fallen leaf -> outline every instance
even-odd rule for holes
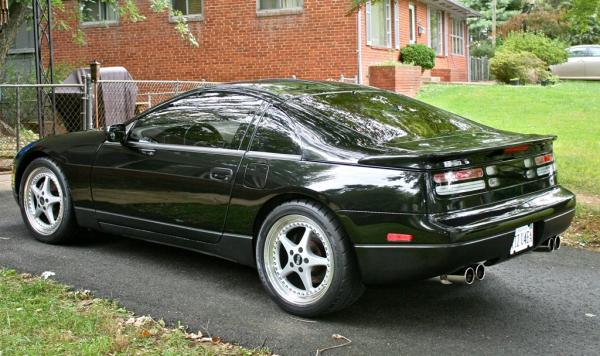
[[[219,344],[221,342],[221,338],[216,336],[213,336],[211,340],[213,344]]]
[[[140,334],[141,337],[146,338],[151,336],[151,334],[147,329],[146,331],[145,329],[141,331]]]
[[[57,275],[54,272],[50,271],[44,271],[41,275],[41,276],[43,279],[47,279],[51,277]]]

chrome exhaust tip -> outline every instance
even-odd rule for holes
[[[556,236],[554,239],[554,249],[555,251],[560,249],[561,245],[561,240],[560,236]]]
[[[555,250],[555,248],[556,242],[554,237],[552,237],[548,239],[542,244],[533,250],[539,252],[551,252]],[[560,244],[560,239],[559,241],[559,246]]]
[[[478,281],[480,281],[484,280],[486,274],[485,267],[483,263],[480,263],[476,265],[474,271],[475,269],[475,276]]]
[[[445,275],[440,275],[440,280],[442,284],[465,284],[469,285],[473,284],[476,278],[475,270],[471,267],[466,267],[468,268],[461,269],[451,274]]]

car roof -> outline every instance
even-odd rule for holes
[[[358,85],[333,81],[319,81],[288,79],[264,79],[266,80],[250,81],[219,84],[211,88],[214,90],[224,89],[231,90],[231,89],[246,90],[266,94],[280,98],[282,100],[288,100],[295,97],[310,95],[320,95],[328,93],[337,92],[373,90],[376,89]]]
[[[568,47],[571,48],[583,48],[596,47],[600,47],[600,45],[591,44],[589,45],[579,45]]]

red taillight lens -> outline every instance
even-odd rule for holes
[[[434,182],[439,183],[447,183],[467,180],[479,178],[483,177],[483,168],[476,168],[474,169],[470,169],[458,171],[450,171],[448,172],[435,174],[433,178]]]
[[[535,162],[537,166],[553,162],[554,160],[553,154],[546,154],[544,155],[535,157]]]
[[[515,146],[504,149],[504,153],[507,154],[526,151],[530,148],[529,147],[528,145],[522,145],[520,146]]]
[[[388,233],[386,238],[388,242],[411,242],[413,238],[413,235],[408,234],[392,233]]]

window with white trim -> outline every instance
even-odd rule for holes
[[[116,4],[94,0],[86,0],[80,1],[81,19],[81,23],[118,22],[118,14]]]
[[[462,20],[452,19],[451,42],[452,54],[459,55],[464,55],[465,42],[465,22]]]
[[[409,3],[409,43],[413,44],[416,43],[416,18],[415,7],[413,3]]]
[[[394,21],[394,43],[395,49],[400,49],[400,34],[399,13],[399,4],[398,0],[394,0],[394,15],[393,13]]]
[[[289,9],[299,9],[303,8],[303,0],[258,0],[259,5],[258,10],[268,10]]]
[[[429,17],[430,47],[439,55],[443,55],[444,45],[444,40],[443,11],[432,8],[430,8]]]
[[[202,15],[203,11],[203,0],[172,0],[172,9],[175,11],[179,11],[183,16],[192,15]]]
[[[367,2],[366,7],[367,35],[367,45],[370,45],[391,48],[391,36],[392,31],[391,28],[391,7],[390,0],[382,0],[374,3]]]

